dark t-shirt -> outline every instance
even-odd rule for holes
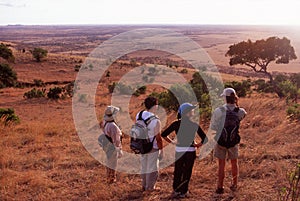
[[[190,119],[186,118],[179,120],[173,122],[168,128],[163,131],[161,135],[162,137],[166,137],[174,131],[176,131],[175,132],[177,136],[177,145],[175,146],[182,147],[187,147],[194,146],[194,140],[196,136],[196,132],[199,135],[202,141],[200,142],[203,144],[207,142],[206,134],[204,132],[199,125],[193,122]]]

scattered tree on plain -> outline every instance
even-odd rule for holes
[[[264,41],[264,39],[253,42],[250,40],[241,42],[237,44],[231,45],[225,56],[230,56],[230,63],[229,61],[230,66],[239,64],[248,66],[258,73],[262,73],[268,76],[272,84],[273,82],[273,77],[271,73],[267,69],[269,64],[273,61],[278,64],[288,64],[290,60],[297,59],[294,48],[290,45],[290,40],[285,37],[281,39],[277,37],[270,37]]]
[[[31,51],[31,52],[33,56],[36,60],[38,62],[42,61],[40,60],[42,59],[46,57],[47,57],[48,51],[42,48],[33,48],[35,49]]]

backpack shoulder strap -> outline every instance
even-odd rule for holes
[[[146,125],[147,127],[148,125],[152,120],[158,118],[154,115],[153,115],[147,118],[148,119],[144,119],[143,120],[142,115],[144,111],[141,111],[138,116],[138,119],[136,120],[142,120]]]
[[[138,120],[143,120],[144,121],[143,117],[142,119],[142,115],[144,111],[145,110],[141,111],[140,110],[138,117],[137,121]]]
[[[240,107],[239,109],[239,107],[235,107],[233,111],[238,112],[239,112]]]
[[[158,118],[154,115],[151,116],[144,120],[145,124],[148,125],[153,119],[157,119]]]

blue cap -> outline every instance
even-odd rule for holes
[[[182,116],[182,115],[187,113],[193,109],[197,107],[196,106],[191,104],[192,103],[185,103],[181,104],[178,111],[178,115]]]

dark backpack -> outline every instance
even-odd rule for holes
[[[144,111],[141,111],[136,122],[132,127],[130,131],[131,140],[130,141],[130,147],[132,151],[136,154],[144,154],[148,153],[152,150],[153,146],[153,142],[155,138],[155,135],[152,141],[149,139],[148,132],[148,127],[147,127],[152,120],[158,118],[155,116],[151,116],[148,118],[144,120],[142,117],[142,115]]]
[[[228,148],[233,147],[240,142],[239,128],[240,124],[240,120],[238,115],[239,109],[238,107],[237,107],[232,110],[230,110],[227,106],[227,111],[224,107],[220,107],[221,110],[223,114],[226,114],[224,125],[223,129],[219,132],[221,132],[220,136],[218,140],[218,144],[224,147]]]

